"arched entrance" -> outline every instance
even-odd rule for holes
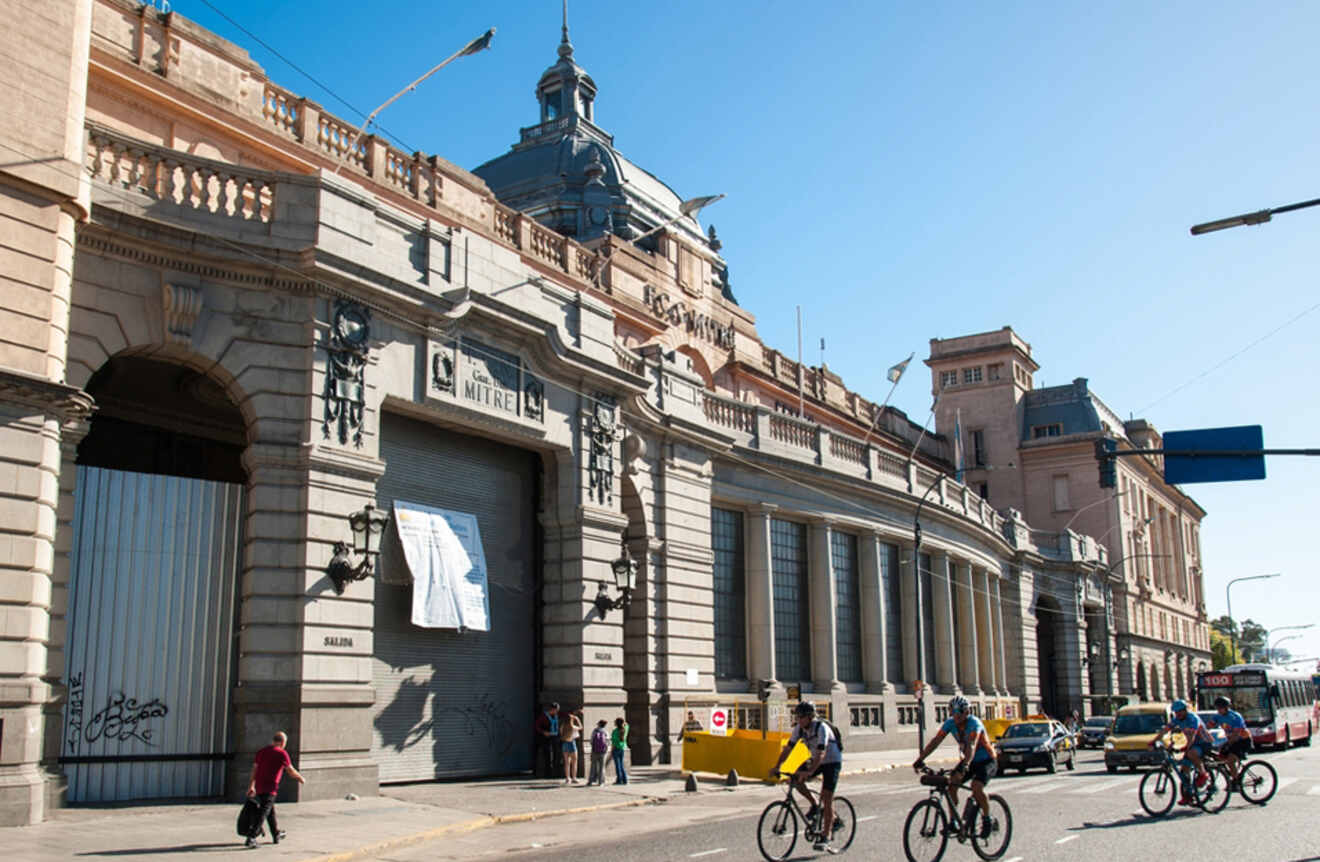
[[[1154,700],[1163,700],[1164,698],[1161,686],[1161,677],[1158,664],[1152,664],[1150,677],[1151,685],[1151,698]]]
[[[1041,708],[1048,715],[1059,716],[1066,703],[1061,689],[1063,674],[1059,659],[1062,655],[1060,640],[1062,636],[1062,612],[1057,601],[1050,596],[1042,595],[1037,599],[1036,606],[1037,625],[1036,630],[1037,655],[1040,686]]]
[[[1145,667],[1145,662],[1137,662],[1136,685],[1136,689],[1141,701],[1145,702],[1150,700],[1149,692],[1147,684],[1147,677]]]
[[[122,355],[107,362],[86,384],[99,408],[77,453],[68,596],[65,679],[68,687],[60,761],[68,779],[68,799],[73,802],[217,796],[223,792],[236,652],[235,610],[243,528],[245,472],[241,458],[247,439],[245,419],[223,388],[211,378],[173,363]]]

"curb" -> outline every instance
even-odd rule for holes
[[[348,862],[379,855],[423,843],[448,835],[465,833],[498,825],[527,822],[545,818],[640,806],[665,801],[657,797],[642,797],[625,801],[563,809],[527,812],[505,815],[488,815],[394,838],[385,839],[350,850],[307,858],[304,862]]]

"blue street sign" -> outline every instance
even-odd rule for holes
[[[1164,463],[1164,479],[1171,484],[1181,484],[1265,479],[1266,474],[1263,450],[1263,431],[1260,425],[1169,432],[1163,435]],[[1251,455],[1170,455],[1174,451],[1213,452],[1249,452]]]

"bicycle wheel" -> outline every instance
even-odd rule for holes
[[[797,819],[793,806],[787,801],[780,801],[769,804],[760,817],[757,835],[758,845],[763,856],[768,860],[784,860],[791,854],[797,839],[798,828]]]
[[[1209,779],[1204,787],[1194,789],[1196,804],[1208,813],[1217,813],[1224,808],[1231,793],[1231,786],[1226,767],[1222,765],[1207,769]]]
[[[1271,799],[1277,789],[1277,774],[1273,766],[1264,760],[1251,760],[1242,765],[1239,771],[1239,790],[1244,799],[1256,805],[1264,805]]]
[[[1012,832],[1012,818],[1011,811],[1003,798],[997,794],[990,794],[988,798],[991,818],[991,829],[986,836],[982,837],[984,815],[978,806],[974,806],[975,813],[969,828],[973,849],[980,858],[989,862],[1000,858],[1008,848]]]
[[[1178,790],[1178,779],[1170,768],[1161,768],[1144,775],[1139,787],[1139,796],[1142,807],[1151,817],[1160,817],[1166,815],[1173,808]]]
[[[909,862],[938,862],[942,857],[948,841],[947,826],[947,816],[936,799],[928,799],[917,803],[910,812],[906,820],[903,839],[905,853]]]
[[[834,822],[831,834],[831,846],[837,852],[845,850],[850,846],[855,836],[856,826],[856,818],[855,811],[850,801],[842,797],[834,797],[833,802]]]

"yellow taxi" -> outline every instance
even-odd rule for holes
[[[1119,709],[1115,716],[1113,727],[1104,743],[1104,760],[1108,772],[1115,773],[1121,765],[1133,770],[1140,766],[1156,766],[1164,761],[1161,753],[1149,747],[1155,736],[1171,719],[1169,703],[1148,703],[1129,704]],[[1179,751],[1186,747],[1182,733],[1171,735],[1172,750]]]

